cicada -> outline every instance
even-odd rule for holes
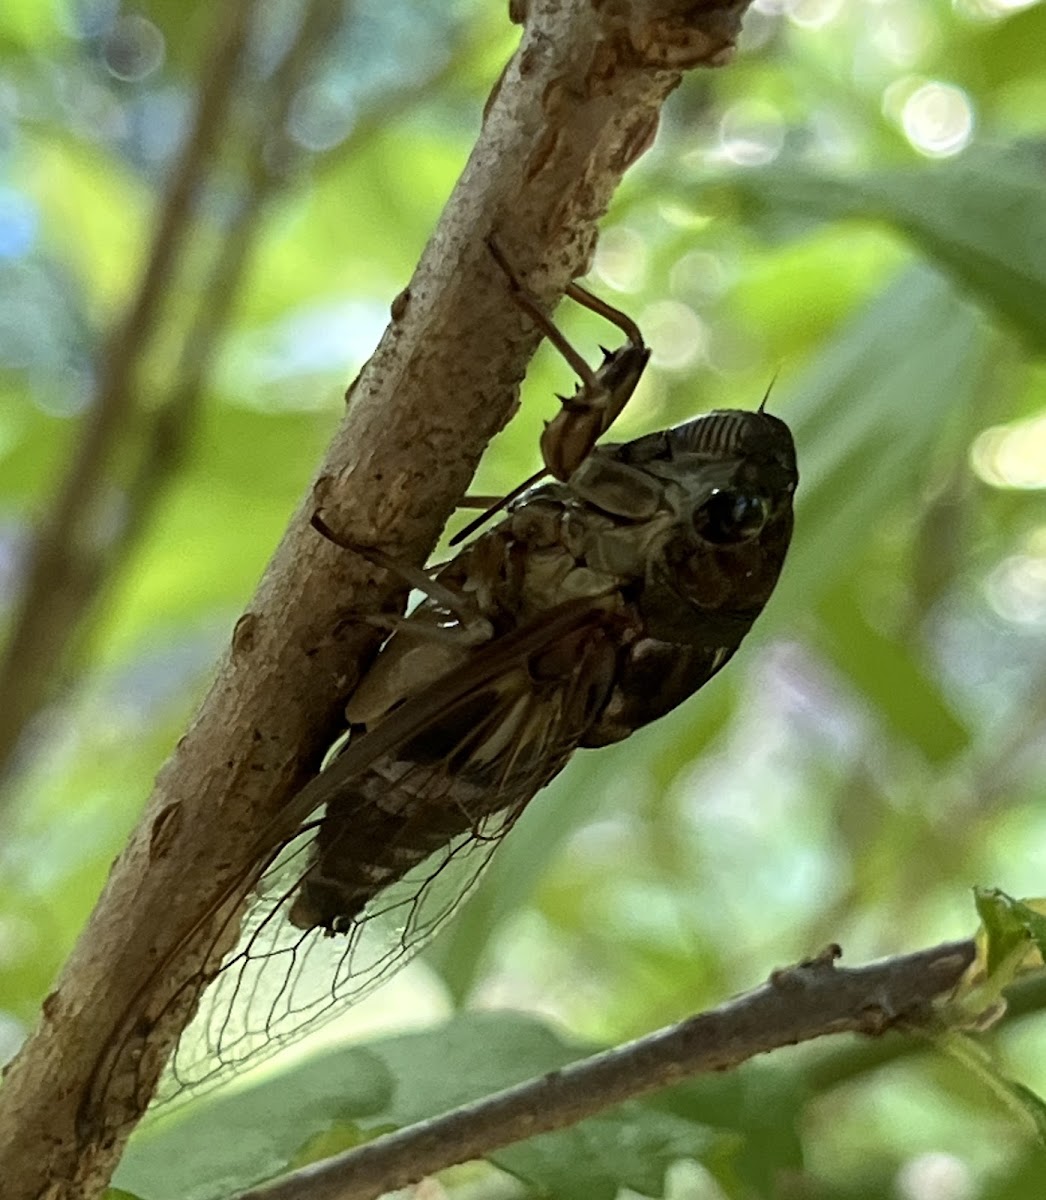
[[[336,745],[320,775],[292,802],[303,824],[256,885],[239,947],[223,964],[172,1061],[167,1091],[193,1089],[279,1047],[328,1017],[398,968],[450,914],[522,811],[578,750],[619,742],[690,697],[727,664],[773,592],[790,543],[797,472],[793,439],[785,422],[760,409],[717,411],[626,443],[594,445],[629,400],[650,355],[634,322],[574,284],[568,294],[617,324],[628,340],[593,371],[569,345],[492,246],[514,299],[564,353],[582,380],[541,439],[546,474],[506,503],[496,522],[430,573],[404,573],[424,598],[394,629],[346,706],[349,734]],[[336,538],[325,515],[317,517],[319,532]],[[396,569],[381,552],[361,550]]]

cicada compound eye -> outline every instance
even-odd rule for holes
[[[705,541],[715,544],[727,544],[738,543],[751,539],[761,531],[769,517],[769,503],[765,496],[755,493],[724,489],[716,489],[708,499],[694,511],[693,521],[695,530]]]

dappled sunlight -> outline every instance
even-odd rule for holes
[[[785,128],[782,116],[773,106],[759,102],[744,102],[733,106],[725,111],[720,120],[719,153],[727,161],[742,167],[765,166],[774,160],[781,151],[784,142]]]

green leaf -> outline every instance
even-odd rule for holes
[[[147,1122],[135,1134],[117,1172],[115,1182],[153,1200],[205,1200],[246,1188],[284,1172],[309,1157],[309,1149],[325,1138],[334,1138],[341,1149],[347,1142],[347,1128],[358,1138],[357,1119],[379,1116],[389,1103],[395,1083],[380,1057],[361,1047],[348,1047],[274,1074],[267,1070],[263,1081],[229,1094],[224,1091]]]
[[[355,1121],[336,1121],[328,1127],[308,1139],[288,1162],[288,1169],[293,1169],[337,1155],[356,1148],[387,1132],[393,1131],[395,1126],[390,1125],[365,1128]]]
[[[925,476],[932,453],[949,421],[967,421],[978,402],[980,369],[990,344],[977,313],[962,301],[944,277],[923,266],[904,270],[887,288],[849,322],[806,375],[790,388],[781,408],[793,429],[799,450],[801,480],[797,495],[796,535],[779,586],[761,621],[762,628],[783,622],[794,627],[797,615],[809,613],[810,604],[845,578],[880,522]]]
[[[1042,202],[1042,167],[1036,147],[972,152],[954,160],[907,170],[870,172],[848,176],[834,175],[789,161],[762,171],[750,171],[730,179],[754,217],[859,218],[888,222],[1020,332],[1036,349],[1046,348],[1046,207]]]
[[[984,1045],[963,1034],[952,1033],[938,1040],[943,1049],[954,1059],[959,1062],[1027,1128],[1041,1144],[1046,1145],[1046,1105],[1041,1098],[1024,1085],[1012,1080],[1002,1073]]]
[[[969,732],[939,688],[917,660],[911,648],[872,625],[861,610],[851,586],[838,589],[818,608],[817,640],[820,648],[847,680],[863,694],[896,736],[915,745],[931,763],[943,764],[953,758],[969,745]]]
[[[1046,960],[1046,916],[1036,908],[1032,906],[1033,903],[1041,905],[1041,900],[1033,901],[1013,901],[1015,912],[1024,923],[1026,930],[1041,954]]]
[[[529,1185],[537,1194],[561,1200],[613,1200],[624,1186],[650,1196],[662,1196],[665,1170],[680,1158],[698,1158],[707,1153],[716,1139],[702,1127],[636,1102],[628,1102],[601,1116],[592,1117],[571,1128],[540,1136],[490,1154],[491,1161]]]
[[[1034,1145],[1022,1148],[1026,1153],[1016,1155],[1001,1169],[996,1171],[981,1194],[984,1200],[1038,1200],[1042,1189],[1042,1181],[1046,1173],[1046,1153],[1041,1147]]]
[[[495,856],[475,894],[471,896],[451,924],[424,953],[427,961],[439,971],[459,1005],[467,997],[477,978],[492,936],[508,917],[522,909],[533,893],[549,860],[576,829],[592,819],[606,795],[608,784],[621,769],[625,747],[612,747],[597,754],[580,754],[560,777],[530,803]]]
[[[35,148],[32,173],[26,180],[26,190],[39,205],[45,234],[62,253],[71,271],[89,294],[95,314],[122,302],[133,281],[147,235],[148,194],[122,161],[106,156],[101,149],[57,136],[47,140],[43,136]]]
[[[997,888],[974,888],[976,907],[982,922],[987,942],[985,954],[986,969],[990,978],[1007,967],[1015,971],[1019,962],[1019,958],[1032,940],[1026,915],[1028,908]]]
[[[778,1179],[800,1172],[804,1166],[800,1122],[810,1092],[803,1072],[764,1062],[749,1062],[737,1070],[721,1076],[705,1076],[680,1085],[658,1098],[658,1102],[685,1119],[710,1126],[722,1134],[718,1155],[709,1155],[706,1165],[729,1195],[774,1196]]]
[[[1009,1086],[1015,1101],[1020,1104],[1027,1116],[1034,1126],[1040,1141],[1046,1146],[1046,1101],[1031,1089],[1016,1081],[1009,1081]]]
[[[475,1014],[460,1017],[434,1033],[398,1038],[372,1046],[396,1077],[411,1081],[411,1087],[400,1089],[388,1115],[399,1124],[407,1124],[555,1069],[584,1055],[579,1048],[565,1044],[541,1023],[513,1014]],[[491,1153],[490,1161],[524,1180],[541,1193],[561,1197],[613,1197],[622,1184],[658,1195],[664,1171],[677,1157],[696,1156],[708,1149],[711,1140],[706,1128],[635,1101],[569,1129],[550,1133]]]
[[[43,6],[32,0],[6,0],[0,15],[0,50],[5,56],[12,51],[24,53],[28,51],[38,53],[50,45],[61,45],[62,31],[58,28],[52,6]]]

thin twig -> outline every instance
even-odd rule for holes
[[[191,231],[195,198],[224,137],[247,41],[254,0],[238,0],[221,8],[213,53],[205,66],[193,125],[171,174],[141,279],[124,315],[113,328],[101,356],[96,390],[63,480],[40,523],[30,552],[26,576],[0,668],[0,781],[6,775],[28,720],[42,707],[68,640],[105,574],[104,555],[98,555],[98,529],[107,495],[109,467],[127,436],[135,406],[135,384],[138,365],[160,317],[168,286]]]
[[[804,1066],[802,1073],[803,1084],[811,1091],[821,1093],[843,1085],[891,1063],[925,1053],[928,1047],[924,1039],[897,1039],[861,1042],[834,1049]],[[1040,1017],[1046,1007],[1046,969],[1011,984],[1005,993],[1006,1009],[1003,1017],[991,1031],[1009,1028],[1015,1023],[1032,1016]]]
[[[836,968],[837,946],[814,959],[774,973],[767,984],[722,1005],[638,1040],[383,1137],[354,1150],[295,1171],[272,1184],[243,1193],[236,1200],[368,1200],[456,1164],[484,1156],[514,1142],[569,1126],[614,1106],[702,1073],[729,1069],[761,1053],[843,1031],[879,1035],[890,1029],[928,1027],[935,1020],[934,1000],[952,991],[976,955],[975,942],[962,940],[854,969]]]

